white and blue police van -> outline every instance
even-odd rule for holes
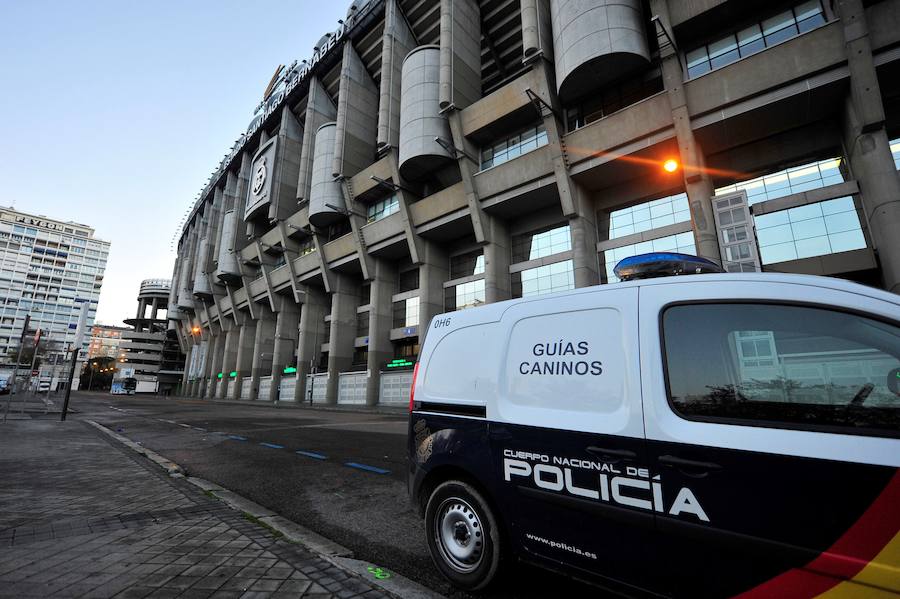
[[[437,569],[456,586],[470,591],[487,588],[506,564],[521,560],[564,572],[627,595],[779,597],[840,597],[900,595],[900,296],[834,278],[770,273],[716,274],[712,263],[686,255],[644,255],[619,263],[619,274],[626,282],[498,303],[434,317],[429,326],[411,388],[408,449],[410,495],[425,520],[427,543]],[[659,276],[699,272],[698,276]]]

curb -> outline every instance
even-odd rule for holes
[[[443,596],[413,581],[370,562],[354,559],[351,550],[305,527],[287,519],[264,507],[210,481],[198,477],[188,476],[179,465],[92,420],[84,420],[90,425],[159,465],[173,478],[181,478],[227,504],[231,508],[250,516],[281,535],[288,541],[300,544],[336,566],[374,585],[391,594],[404,599],[443,599]]]

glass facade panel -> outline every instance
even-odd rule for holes
[[[747,194],[748,202],[751,206],[756,203],[827,186],[843,182],[843,177],[840,171],[841,159],[833,158],[791,168],[731,185],[720,187],[715,190],[716,195],[744,190]]]
[[[571,250],[571,238],[569,225],[564,225],[539,232],[535,232],[514,236],[512,240],[512,253],[513,263],[526,261],[544,257]]]
[[[375,222],[399,211],[399,200],[398,196],[394,195],[390,197],[372,204],[367,205],[367,223]]]
[[[512,294],[513,298],[534,296],[574,289],[574,279],[573,264],[571,260],[566,260],[561,262],[513,273],[512,278]]]
[[[485,303],[485,282],[482,278],[478,280],[468,282],[445,288],[445,311],[451,311],[460,310],[477,306]]]
[[[504,163],[526,152],[547,144],[548,140],[545,126],[541,123],[517,132],[510,136],[482,149],[481,156],[481,171]]]
[[[685,192],[674,195],[646,202],[627,208],[614,211],[610,213],[610,222],[609,239],[614,239],[668,225],[683,222],[690,221],[689,205]]]
[[[412,327],[418,325],[419,319],[419,298],[415,297],[399,301],[393,303],[393,328]]]
[[[866,243],[852,197],[844,197],[754,217],[762,263],[768,264],[865,248]]]
[[[484,272],[484,257],[482,249],[477,251],[450,257],[450,279],[455,279],[480,274]]]
[[[894,160],[895,168],[900,170],[900,139],[890,140],[890,148]]]
[[[717,68],[724,66],[771,46],[811,30],[825,23],[824,14],[820,0],[811,0],[799,4],[787,10],[744,28],[735,33],[729,33],[695,49],[688,51],[685,56],[689,78],[697,77]]]
[[[616,264],[624,258],[645,253],[660,251],[670,251],[691,254],[696,254],[696,248],[692,231],[665,237],[649,241],[623,246],[602,252],[599,260],[604,263],[607,283],[619,282],[613,271]]]

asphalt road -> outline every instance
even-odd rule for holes
[[[399,573],[453,599],[470,596],[449,587],[432,565],[424,539],[423,523],[413,511],[407,495],[405,467],[406,414],[337,411],[307,408],[284,408],[133,396],[115,396],[97,393],[75,393],[71,405],[82,418],[91,418],[178,463],[191,475],[207,479],[248,498],[351,549],[355,556]],[[507,598],[546,596],[598,597],[598,590],[562,576],[523,564],[513,566],[496,590],[478,597]],[[359,464],[362,468],[347,467],[348,462]]]

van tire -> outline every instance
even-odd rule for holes
[[[501,564],[501,536],[495,515],[482,494],[468,483],[458,480],[450,480],[442,483],[433,490],[427,502],[425,514],[425,522],[427,543],[433,562],[442,575],[459,588],[470,591],[477,591],[485,588],[495,579]]]

